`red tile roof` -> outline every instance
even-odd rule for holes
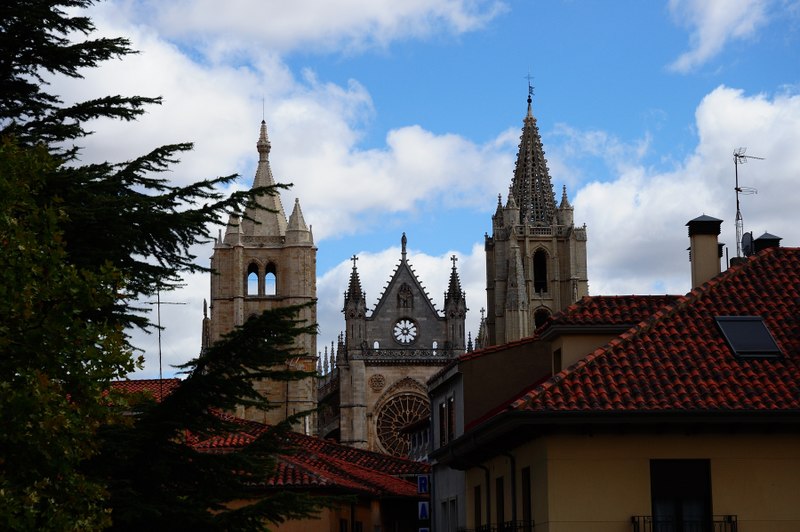
[[[629,330],[605,346],[531,390],[523,397],[510,405],[511,410],[542,412],[712,412],[729,411],[742,412],[800,410],[800,249],[772,248],[752,257],[743,264],[729,269],[653,315],[650,319]],[[761,316],[784,354],[778,359],[743,359],[735,357],[713,318],[720,315]]]
[[[661,309],[678,301],[682,297],[675,295],[620,295],[616,296],[586,296],[566,309],[552,316],[537,332],[543,332],[552,327],[577,325],[581,326],[602,325],[633,326],[648,318]]]
[[[334,442],[289,431],[287,438],[294,452],[280,455],[277,473],[265,481],[267,485],[298,488],[317,487],[350,491],[378,496],[416,496],[416,484],[398,477],[429,473],[429,466],[426,464],[369,451],[348,447]],[[226,419],[240,427],[235,432],[194,442],[193,447],[202,452],[223,452],[245,447],[269,429],[269,425],[224,415]]]
[[[660,310],[682,298],[676,295],[621,295],[619,296],[586,296],[566,309],[554,315],[530,337],[498,346],[494,346],[474,353],[468,353],[460,359],[467,360],[485,355],[520,345],[529,344],[552,335],[568,327],[573,333],[594,332],[593,327],[616,328],[621,332],[650,317]],[[530,388],[518,393],[513,397],[470,422],[465,428],[468,430],[504,411],[521,398],[529,394]],[[534,388],[547,380],[550,376],[546,376],[529,385]]]
[[[129,380],[113,381],[110,386],[115,390],[128,394],[143,393],[150,395],[159,403],[163,397],[168,395],[180,384],[181,380],[176,378],[168,378],[166,379],[147,379]]]
[[[416,484],[399,477],[412,477],[418,474],[429,474],[430,467],[426,464],[383,454],[344,446],[334,442],[293,432],[289,432],[286,437],[294,452],[279,455],[276,473],[264,482],[266,486],[293,488],[316,488],[375,496],[417,497]],[[245,447],[269,430],[269,426],[255,421],[251,421],[220,413],[221,417],[235,425],[236,429],[224,435],[217,435],[202,439],[189,434],[187,441],[199,452],[230,452]],[[122,391],[134,392],[148,392],[159,398],[159,379],[118,381],[113,383],[113,387]],[[177,379],[165,379],[163,383],[164,395],[168,395],[181,381]]]
[[[596,326],[617,328],[621,332],[641,322],[668,305],[674,304],[682,296],[672,295],[621,295],[617,296],[584,296],[582,299],[550,317],[547,322],[537,329],[532,336],[507,343],[465,353],[453,360],[426,381],[431,384],[444,375],[455,365],[518,346],[530,344],[547,337],[564,328],[585,328],[584,332],[592,332],[587,329]]]

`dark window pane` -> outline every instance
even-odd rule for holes
[[[781,355],[780,350],[761,317],[755,316],[717,316],[715,319],[729,345],[736,355],[742,357],[776,357]]]

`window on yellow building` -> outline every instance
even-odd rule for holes
[[[495,498],[496,514],[496,523],[499,529],[504,525],[505,521],[504,479],[501,475],[500,477],[496,478]]]
[[[473,511],[474,527],[477,528],[482,525],[482,506],[481,489],[480,485],[474,487],[473,492]]]
[[[690,459],[686,460],[666,459],[650,461],[652,517],[654,532],[706,531],[712,529],[710,460],[704,459]]]
[[[524,467],[521,471],[521,489],[522,507],[523,529],[524,532],[531,532],[533,528],[532,499],[531,478],[531,467]]]

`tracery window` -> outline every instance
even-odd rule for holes
[[[426,398],[410,393],[403,393],[392,398],[381,408],[378,414],[376,428],[379,442],[386,452],[395,456],[407,457],[410,450],[410,435],[401,433],[402,429],[422,419],[430,417],[430,407]]]

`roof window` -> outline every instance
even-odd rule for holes
[[[737,357],[744,358],[779,358],[782,353],[763,320],[760,316],[716,316],[715,319],[727,342]]]

